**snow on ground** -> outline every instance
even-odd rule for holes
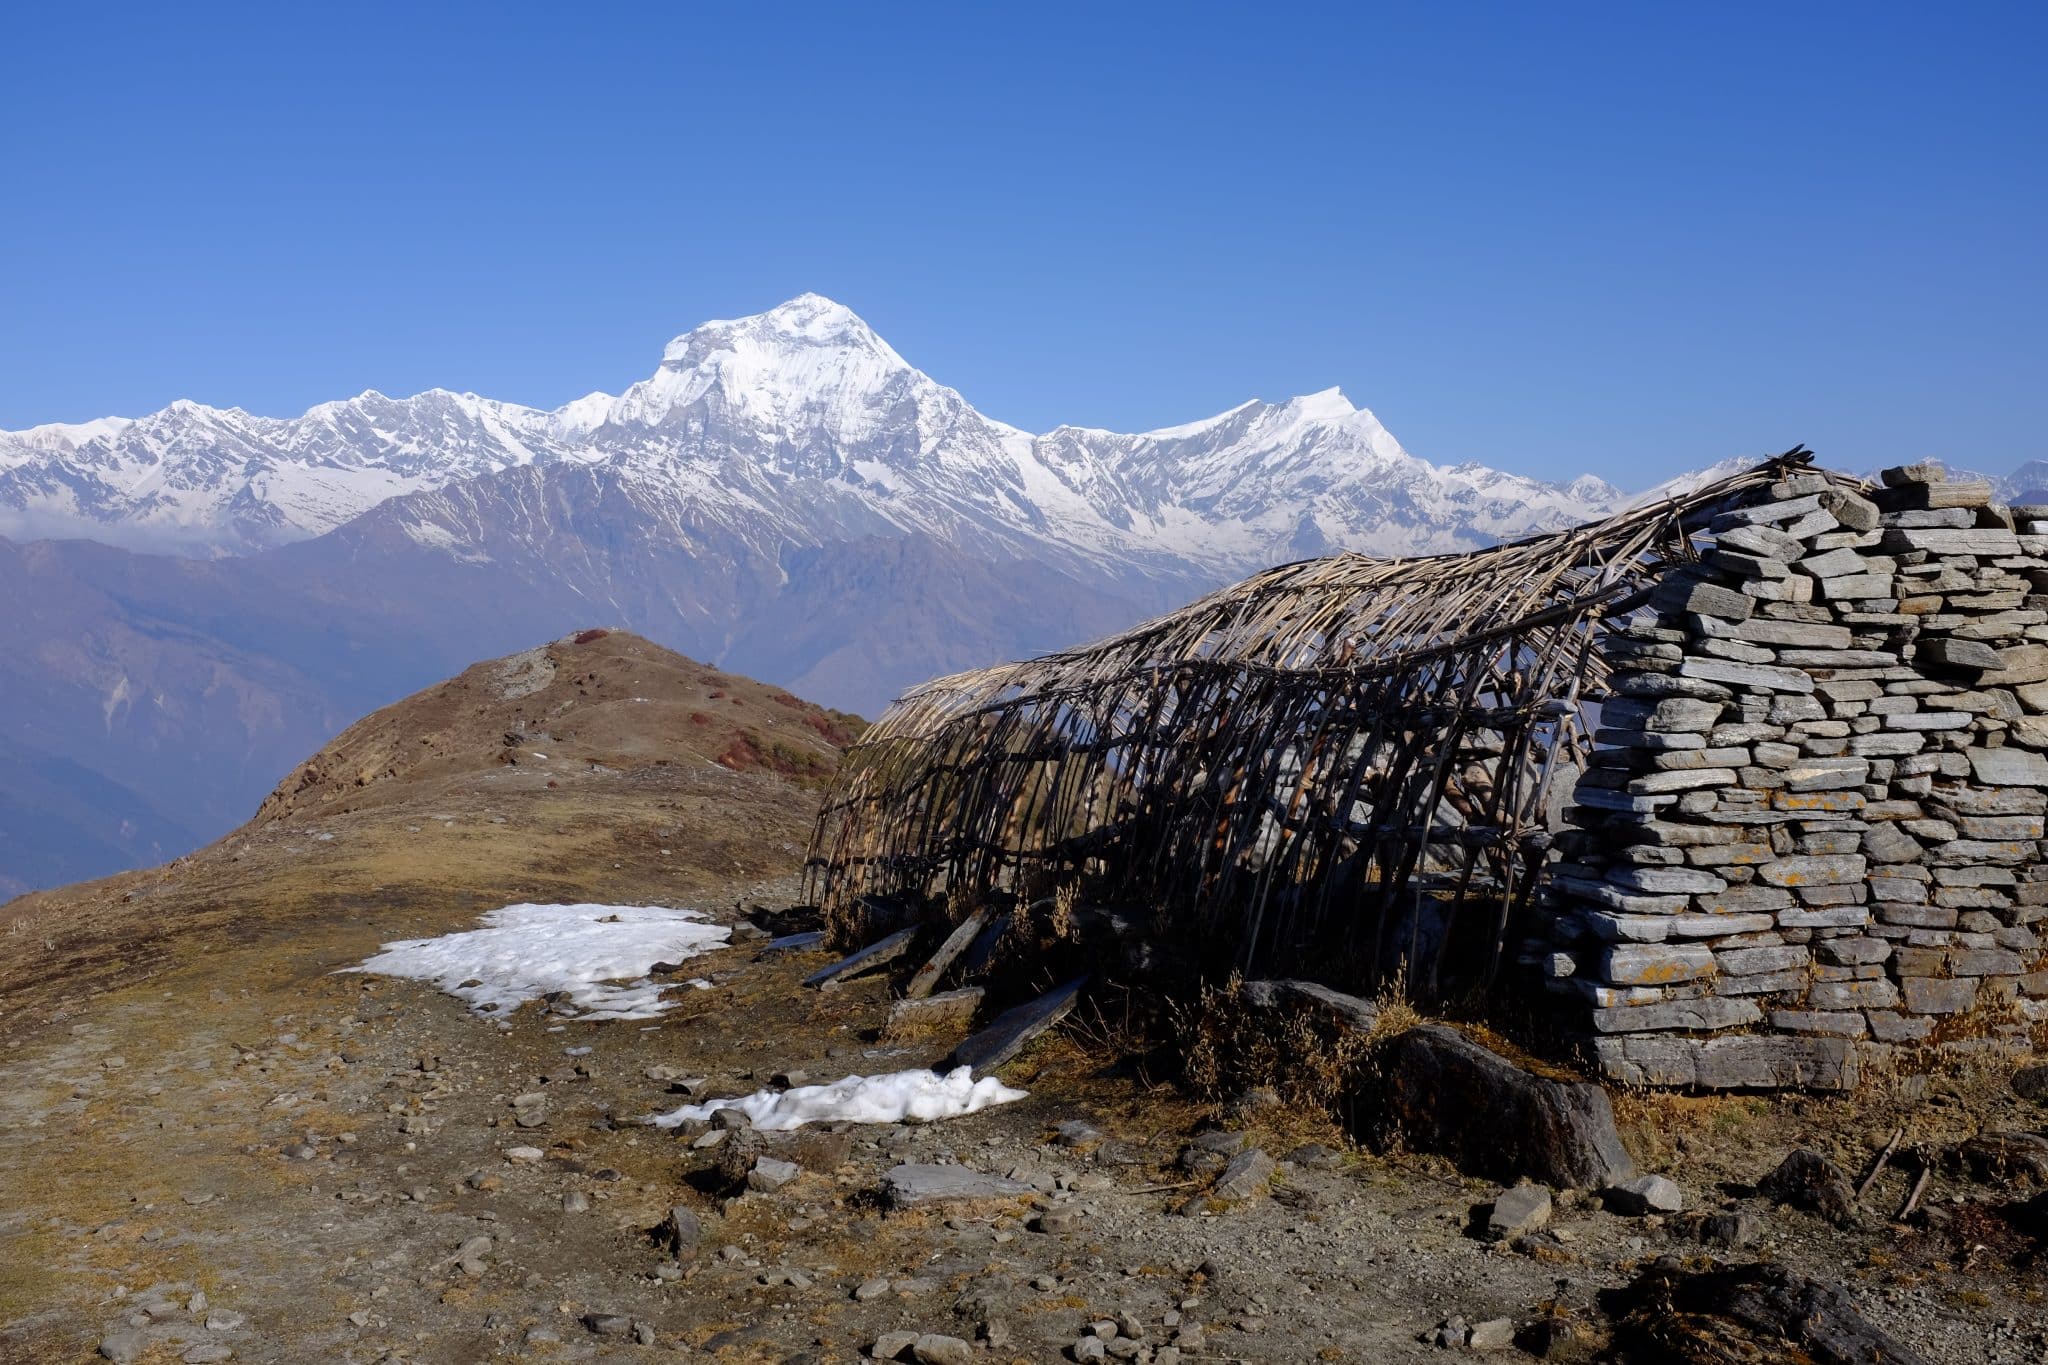
[[[789,1130],[814,1122],[845,1121],[873,1124],[895,1124],[907,1118],[928,1121],[974,1113],[985,1108],[1026,1098],[1027,1092],[1007,1087],[992,1077],[974,1080],[969,1067],[961,1066],[942,1076],[932,1070],[914,1070],[875,1076],[848,1076],[833,1084],[795,1087],[784,1091],[763,1090],[744,1097],[720,1099],[682,1107],[648,1120],[656,1127],[671,1128],[690,1121],[705,1121],[719,1109],[736,1109],[746,1114],[754,1129]]]
[[[478,929],[383,945],[384,951],[347,970],[427,981],[467,1002],[475,1012],[504,1016],[526,1002],[563,990],[590,1020],[655,1018],[669,1007],[660,996],[670,983],[647,980],[655,963],[678,963],[728,944],[729,928],[707,923],[696,910],[597,904],[549,905],[524,903],[488,912]]]

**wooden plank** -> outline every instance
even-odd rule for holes
[[[982,909],[974,912],[961,921],[946,938],[928,961],[913,976],[903,992],[907,999],[922,999],[930,995],[946,970],[977,936],[988,920],[988,910]]]
[[[843,959],[825,967],[805,978],[802,984],[806,987],[823,990],[836,989],[845,981],[896,959],[908,950],[918,931],[916,925],[887,936]]]
[[[1031,1002],[1015,1007],[999,1016],[986,1028],[958,1046],[948,1058],[942,1070],[967,1065],[978,1075],[992,1072],[1010,1060],[1029,1042],[1063,1019],[1073,1009],[1087,976],[1076,978]]]

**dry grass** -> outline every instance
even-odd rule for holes
[[[1305,1010],[1272,1010],[1255,1005],[1245,996],[1242,979],[1234,975],[1221,984],[1205,984],[1193,1001],[1175,1003],[1170,1013],[1185,1085],[1196,1097],[1216,1103],[1253,1089],[1271,1088],[1286,1105],[1333,1112],[1357,1078],[1371,1046],[1371,1038]]]

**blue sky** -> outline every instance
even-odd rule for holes
[[[645,375],[671,334],[816,289],[856,308],[905,355],[993,416],[1037,430],[1063,421],[1128,429],[1186,421],[1241,402],[1340,385],[1424,458],[1643,484],[1685,467],[1805,441],[1849,468],[1929,455],[1996,470],[2048,453],[2048,300],[2042,246],[2048,198],[2048,8],[2039,5],[1447,4],[1391,6],[396,5],[12,6],[0,23],[0,427],[146,411],[181,396],[278,415],[368,388],[405,394],[436,384],[544,406]]]

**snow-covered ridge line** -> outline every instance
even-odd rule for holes
[[[1251,401],[1198,421],[1131,435],[1066,425],[1039,435],[984,417],[958,393],[913,367],[848,308],[810,293],[754,317],[707,323],[669,342],[656,373],[615,395],[594,392],[550,412],[438,388],[400,399],[372,391],[276,419],[181,400],[154,414],[0,433],[0,536],[79,535],[133,547],[206,555],[245,553],[322,534],[387,501],[526,468],[612,466],[644,497],[670,500],[683,513],[746,526],[760,543],[812,544],[872,534],[920,533],[996,556],[1015,555],[1094,573],[1216,575],[1343,547],[1392,554],[1457,550],[1567,524],[1620,506],[1621,494],[1596,478],[1561,486],[1478,466],[1439,467],[1409,455],[1375,417],[1333,388],[1279,402]],[[449,537],[430,530],[414,540],[439,545]]]

